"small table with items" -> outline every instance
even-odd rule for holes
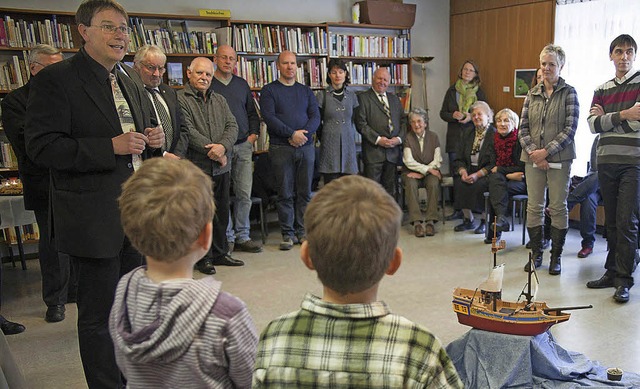
[[[33,211],[25,210],[23,195],[0,195],[0,228],[4,229],[5,228],[14,227],[16,233],[18,249],[23,270],[26,270],[26,265],[24,257],[24,248],[22,242],[22,236],[20,228],[22,226],[36,223],[35,214]],[[10,242],[7,242],[12,259],[13,255]]]

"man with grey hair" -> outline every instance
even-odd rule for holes
[[[397,167],[402,164],[402,140],[405,136],[407,124],[405,115],[399,98],[394,94],[387,92],[390,82],[390,74],[388,68],[380,67],[374,72],[371,89],[359,94],[359,106],[356,112],[356,128],[362,135],[362,151],[364,166],[364,176],[382,184],[389,194],[394,196],[397,179]]]
[[[213,179],[216,208],[213,224],[213,241],[209,252],[196,265],[196,269],[205,274],[216,274],[215,265],[234,266],[241,266],[245,263],[233,258],[229,255],[226,234],[229,218],[230,161],[233,147],[238,135],[238,128],[237,123],[224,97],[214,92],[211,86],[214,70],[213,62],[205,57],[198,57],[193,59],[187,70],[188,85],[177,93],[185,124],[188,130],[189,138],[189,145],[186,157]]]
[[[134,59],[134,68],[139,75],[144,86],[148,93],[152,106],[155,111],[158,122],[162,127],[165,134],[165,143],[162,148],[164,158],[185,158],[188,145],[188,131],[182,119],[176,91],[168,86],[162,83],[163,75],[166,70],[166,55],[158,45],[144,45],[137,50]]]
[[[50,238],[49,217],[49,169],[39,166],[30,159],[26,152],[25,139],[25,126],[27,102],[32,82],[27,82],[27,84],[13,91],[2,100],[2,120],[6,134],[17,156],[19,173],[23,184],[25,209],[34,211],[40,232],[39,247],[39,257],[42,280],[42,295],[47,308],[45,318],[46,322],[58,322],[64,320],[70,279],[70,264],[68,255],[58,252],[55,242]],[[29,57],[29,70],[33,78],[45,67],[64,60],[60,50],[49,45],[40,44],[31,49]]]

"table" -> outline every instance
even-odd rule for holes
[[[23,270],[26,270],[26,263],[24,257],[24,249],[20,230],[20,226],[36,223],[35,213],[29,210],[25,210],[24,201],[24,197],[21,195],[14,195],[8,196],[2,195],[0,198],[0,228],[5,228],[14,227],[16,232],[18,249]],[[11,245],[9,245],[10,254],[12,255]]]

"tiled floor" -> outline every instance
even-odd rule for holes
[[[379,295],[396,312],[425,325],[446,344],[464,334],[469,328],[458,324],[451,305],[451,292],[457,286],[474,288],[485,278],[492,263],[488,245],[483,244],[482,237],[469,232],[453,233],[453,227],[457,222],[436,225],[437,235],[420,239],[413,237],[408,225],[402,230],[400,246],[404,249],[404,262],[396,274],[383,280]],[[563,272],[561,276],[549,276],[547,270],[549,253],[545,252],[545,262],[540,272],[540,288],[537,299],[546,301],[552,306],[565,306],[593,304],[594,309],[573,311],[571,321],[555,326],[551,330],[558,343],[568,350],[580,352],[604,366],[617,366],[632,372],[640,372],[640,296],[635,288],[631,290],[631,301],[623,306],[612,300],[613,289],[591,290],[585,287],[586,281],[601,277],[607,244],[599,237],[593,254],[588,259],[580,259],[575,256],[581,245],[578,230],[570,230],[563,258]],[[3,265],[4,282],[2,314],[27,326],[26,332],[7,338],[31,388],[85,388],[78,350],[75,326],[76,310],[74,305],[67,305],[67,319],[62,323],[48,324],[43,319],[45,308],[41,301],[37,261],[28,261],[28,271],[23,271],[8,264]],[[236,257],[245,260],[245,267],[219,268],[216,278],[223,281],[223,288],[245,300],[260,331],[274,317],[297,309],[304,293],[310,291],[319,294],[321,289],[314,273],[306,269],[299,260],[299,246],[288,252],[278,251],[279,236],[276,225],[272,225],[265,251],[259,254],[235,253]],[[507,249],[499,253],[499,261],[506,264],[503,298],[516,300],[527,277],[522,270],[528,251],[521,245],[520,225],[502,237],[507,241]]]

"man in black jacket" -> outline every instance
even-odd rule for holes
[[[23,184],[25,209],[34,211],[40,232],[39,247],[39,257],[42,280],[42,295],[47,308],[45,318],[46,322],[58,322],[64,320],[70,276],[69,258],[66,254],[58,253],[55,243],[50,239],[49,228],[49,169],[36,165],[27,155],[25,144],[25,124],[27,105],[31,83],[27,84],[13,91],[2,100],[2,120],[6,134],[17,156],[20,177]],[[64,60],[60,50],[49,45],[41,44],[31,49],[29,57],[29,70],[32,77],[47,66]]]
[[[122,230],[117,203],[122,184],[141,163],[142,158],[159,155],[165,138],[162,129],[151,125],[152,112],[149,99],[143,88],[116,68],[128,50],[130,29],[127,25],[128,15],[121,5],[111,0],[87,0],[80,5],[76,14],[77,28],[85,43],[82,49],[73,57],[48,67],[33,79],[27,107],[26,136],[26,149],[32,161],[51,169],[51,200],[54,236],[59,251],[69,254],[78,271],[78,331],[80,352],[89,388],[114,388],[122,386],[121,376],[115,360],[114,349],[108,330],[108,318],[118,280],[121,276],[142,263],[142,257],[132,246]]]

